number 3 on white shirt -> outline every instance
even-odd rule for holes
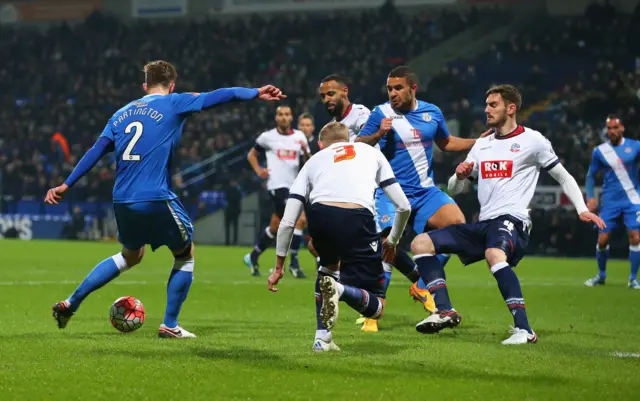
[[[134,128],[135,129],[135,133],[132,139],[131,139],[124,152],[122,158],[125,161],[140,161],[142,156],[138,155],[132,154],[131,153],[136,144],[139,140],[143,132],[143,124],[138,121],[134,121],[127,126],[125,130],[125,134],[130,134]]]

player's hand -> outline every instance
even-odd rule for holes
[[[269,291],[273,292],[277,292],[280,290],[279,289],[275,287],[278,283],[280,279],[284,276],[284,271],[283,266],[278,267],[277,265],[276,267],[270,275],[268,279],[268,287]]]
[[[596,211],[598,206],[597,199],[593,198],[587,200],[587,204],[586,204],[589,211],[593,213]]]
[[[458,180],[462,180],[466,178],[472,173],[474,164],[473,162],[461,162],[457,167],[455,171]]]
[[[308,143],[309,145],[308,141],[300,140],[299,140],[296,142],[300,145],[301,149],[305,154],[309,152],[307,152]]]
[[[52,205],[57,205],[64,197],[64,195],[69,188],[65,183],[59,186],[48,190],[47,194],[44,200],[45,203]]]
[[[267,168],[260,168],[256,173],[259,177],[263,179],[267,179],[269,176],[269,172]]]
[[[379,130],[380,133],[385,134],[389,132],[392,128],[392,124],[393,120],[392,118],[383,118],[381,122],[381,124]]]
[[[266,101],[277,101],[283,99],[288,97],[283,94],[280,89],[272,85],[266,85],[258,89],[258,99]]]
[[[479,138],[483,138],[488,136],[494,133],[494,129],[492,128],[489,129],[480,134]]]
[[[383,241],[382,246],[382,257],[383,261],[389,263],[393,263],[395,262],[396,250],[396,245],[393,245],[389,243],[387,238],[386,237]]]
[[[606,225],[602,219],[598,216],[591,212],[584,212],[580,214],[580,220],[584,222],[591,222],[595,224],[598,228],[602,230],[606,227]]]

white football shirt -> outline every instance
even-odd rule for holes
[[[378,186],[383,187],[396,182],[393,172],[389,163],[380,151],[364,143],[353,143],[342,142],[333,144],[317,153],[304,165],[290,190],[290,197],[300,199],[303,203],[330,202],[349,202],[359,204],[374,213],[374,191]]]
[[[358,135],[360,131],[367,121],[371,113],[369,109],[365,106],[360,104],[351,104],[348,108],[343,119],[338,122],[345,124],[349,130],[349,139],[352,143]],[[336,121],[335,117],[332,121]]]
[[[465,161],[474,163],[472,177],[478,179],[478,197],[480,204],[480,221],[492,219],[507,214],[511,215],[528,224],[530,223],[529,212],[529,205],[533,197],[539,176],[540,169],[549,170],[559,163],[558,158],[554,152],[551,143],[539,132],[519,125],[513,133],[500,137],[493,134],[484,138],[479,138],[471,150]]]
[[[256,141],[256,149],[266,152],[266,162],[269,175],[267,182],[267,188],[269,191],[281,188],[290,188],[294,181],[300,168],[300,155],[304,154],[301,143],[303,143],[308,152],[309,148],[307,139],[303,132],[298,130],[293,129],[287,134],[282,134],[275,128],[261,134]]]

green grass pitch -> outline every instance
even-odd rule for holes
[[[155,335],[164,313],[166,279],[173,262],[167,249],[147,253],[144,262],[89,297],[65,330],[58,330],[51,316],[51,305],[67,296],[97,262],[119,251],[114,243],[25,242],[1,241],[0,303],[3,307],[0,328],[0,392],[3,400],[487,400],[640,400],[640,292],[625,288],[629,265],[624,261],[612,261],[606,288],[584,288],[581,283],[595,272],[594,260],[526,258],[518,268],[531,322],[539,337],[539,344],[514,347],[500,346],[512,321],[491,274],[482,263],[463,268],[454,256],[448,268],[448,283],[454,304],[464,317],[458,329],[430,336],[418,334],[413,326],[425,316],[421,307],[409,298],[407,281],[396,271],[390,288],[387,307],[379,333],[362,333],[354,323],[357,315],[344,304],[333,337],[343,352],[317,355],[310,352],[315,328],[312,278],[298,281],[286,275],[277,294],[267,292],[266,277],[252,278],[240,260],[247,249],[197,246],[195,280],[181,316],[181,325],[200,336],[190,341],[161,340]],[[121,334],[111,327],[107,318],[112,301],[127,294],[140,298],[147,311],[145,326],[132,334]],[[274,261],[272,250],[262,256],[263,275]],[[307,272],[313,272],[311,256],[304,254],[301,259]]]

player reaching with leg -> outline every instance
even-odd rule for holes
[[[602,191],[600,214],[607,227],[599,231],[596,256],[599,274],[585,282],[585,286],[591,287],[605,284],[606,276],[606,266],[609,253],[609,238],[611,231],[615,229],[619,218],[623,217],[623,222],[628,231],[630,271],[628,287],[632,289],[640,289],[640,284],[637,279],[637,275],[640,264],[640,196],[638,188],[640,182],[638,174],[638,163],[640,156],[640,141],[635,140],[624,137],[624,126],[620,118],[616,116],[609,116],[606,121],[607,137],[609,141],[598,146],[594,149],[586,180],[587,204],[591,212],[595,212],[599,204],[594,194],[595,176],[600,171],[604,171],[604,183]]]
[[[349,91],[346,78],[337,74],[331,74],[322,79],[318,90],[319,96],[325,107],[327,113],[333,117],[333,121],[337,121],[346,125],[349,130],[349,140],[353,142],[365,125],[371,113],[366,106],[352,103],[349,99]],[[395,259],[392,263],[399,270],[414,284],[411,291],[422,303],[428,311],[433,312],[435,307],[432,297],[422,284],[419,289],[417,283],[420,278],[414,263],[407,253],[401,250],[397,250]],[[386,213],[383,218],[377,217],[377,228],[383,238],[387,236],[393,223],[388,213],[395,213],[395,207],[389,201],[382,213]],[[369,332],[378,332],[378,319],[368,319],[361,316],[356,322],[363,325],[361,330]],[[382,262],[385,270],[385,291],[389,284],[392,272],[391,263]],[[381,197],[385,196],[381,190]]]
[[[410,214],[409,202],[396,181],[389,163],[377,149],[360,143],[349,143],[348,128],[343,123],[331,122],[322,129],[320,136],[321,151],[305,164],[291,188],[290,195],[277,235],[276,268],[269,278],[268,284],[270,291],[278,291],[275,287],[284,274],[284,265],[296,220],[306,204],[310,234],[321,259],[321,265],[316,282],[316,308],[317,328],[313,348],[316,352],[340,350],[333,341],[331,330],[338,320],[339,301],[343,301],[365,316],[375,319],[380,318],[384,311],[384,295],[382,259],[392,260],[399,240]],[[395,224],[383,244],[375,226],[372,193],[378,187],[382,188],[396,206]]]
[[[141,261],[145,252],[145,245],[150,244],[153,251],[165,244],[175,256],[167,287],[167,304],[164,320],[159,329],[159,336],[163,338],[188,338],[196,336],[178,325],[178,316],[191,286],[194,267],[193,225],[178,198],[171,190],[170,159],[178,146],[186,118],[191,114],[234,100],[248,100],[257,98],[268,101],[279,100],[285,97],[278,88],[270,85],[258,89],[240,88],[225,88],[206,93],[174,93],[177,72],[174,66],[165,61],[154,61],[144,66],[145,78],[144,89],[147,94],[123,107],[112,116],[95,144],[81,159],[64,184],[49,190],[44,201],[49,204],[58,204],[68,190],[98,162],[102,156],[113,150],[117,155],[116,178],[113,193],[113,199],[119,239],[123,246],[121,252],[100,262],[89,274],[69,298],[53,305],[53,315],[59,328],[64,328],[86,297]]]
[[[441,150],[455,152],[468,151],[477,140],[458,138],[450,135],[443,115],[440,109],[435,105],[416,99],[417,77],[408,67],[396,67],[389,73],[386,87],[390,101],[375,108],[356,140],[373,146],[377,144],[390,163],[401,187],[411,202],[412,214],[409,225],[416,234],[424,233],[428,228],[436,229],[455,224],[464,223],[465,219],[462,212],[453,200],[436,186],[433,180],[432,155],[434,142]],[[383,230],[393,224],[393,206],[381,191],[376,192],[376,205],[378,224]],[[427,311],[434,312],[432,298],[426,293],[433,294],[438,283],[424,281],[426,288],[420,288],[417,281],[410,289],[411,296],[423,302]],[[447,318],[453,326],[459,324],[461,317],[455,310],[447,310]],[[408,264],[411,259],[405,252],[397,252],[395,264]],[[443,269],[449,258],[449,255],[437,255]]]
[[[540,133],[517,124],[516,115],[522,104],[521,94],[512,85],[501,85],[492,88],[487,92],[486,105],[487,124],[495,129],[495,133],[479,140],[469,153],[466,160],[457,167],[456,172],[449,180],[449,191],[454,194],[461,192],[467,179],[477,179],[480,208],[479,222],[474,224],[459,224],[418,235],[412,243],[412,250],[422,278],[431,285],[439,314],[432,315],[415,326],[417,330],[424,333],[435,333],[445,328],[455,326],[446,313],[453,308],[448,292],[444,271],[436,255],[443,253],[457,254],[463,263],[468,264],[485,259],[514,320],[514,325],[509,338],[503,341],[504,345],[535,343],[537,338],[528,321],[520,283],[513,269],[523,257],[528,242],[531,225],[528,207],[534,193],[541,169],[547,170],[560,185],[575,207],[582,221],[595,223],[601,230],[605,225],[599,217],[588,211],[583,199],[582,193],[575,180],[560,163],[549,141]]]
[[[258,258],[273,242],[284,211],[286,201],[289,195],[289,189],[294,181],[300,169],[301,157],[303,162],[310,157],[308,140],[303,132],[292,128],[293,115],[290,107],[284,105],[277,108],[276,113],[276,127],[263,133],[257,138],[256,143],[247,156],[248,161],[255,172],[261,179],[267,179],[267,188],[274,204],[274,209],[269,226],[257,237],[253,251],[244,257],[244,261],[253,276],[260,276]],[[297,224],[292,246],[291,258],[289,268],[293,276],[300,279],[306,277],[299,264],[298,257],[298,251],[303,239],[303,230],[306,225],[306,219],[302,215]],[[266,168],[261,167],[258,161],[258,154],[266,151]]]

